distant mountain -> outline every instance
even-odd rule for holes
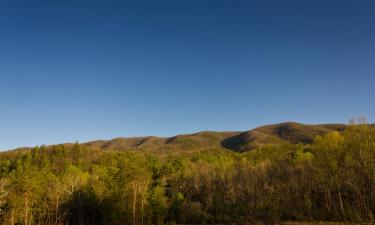
[[[223,148],[238,152],[245,152],[254,149],[263,145],[272,145],[295,144],[299,143],[308,144],[313,142],[314,138],[318,135],[322,136],[329,132],[334,131],[342,132],[349,126],[342,124],[331,124],[309,125],[292,122],[283,123],[263,126],[244,132],[224,132],[204,131],[199,133],[179,135],[172,137],[166,138],[151,136],[145,137],[123,138],[118,138],[111,140],[99,140],[80,144],[87,147],[99,149],[107,151],[108,150],[126,151],[133,150],[137,151],[160,152],[176,152],[212,148]],[[369,125],[374,128],[375,125]],[[73,145],[71,144],[63,144],[66,145]]]
[[[322,136],[329,132],[336,131],[343,132],[348,125],[338,124],[333,124],[311,125],[302,124],[293,122],[287,122],[278,124],[262,126],[249,131],[247,131],[226,139],[222,141],[223,147],[236,151],[243,152],[248,151],[265,144],[270,145],[270,144],[277,145],[290,143],[291,144],[295,144],[299,143],[308,144],[312,143],[315,137],[319,135]]]

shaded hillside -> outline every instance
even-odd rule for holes
[[[281,139],[273,135],[272,135],[254,130],[244,132],[234,136],[228,138],[223,140],[221,143],[222,147],[229,149],[234,151],[241,152],[249,151],[255,148],[259,147],[263,145],[278,145],[287,144],[288,142]]]
[[[291,122],[283,123],[275,125],[270,125],[262,126],[253,130],[262,133],[271,135],[294,144],[299,143],[312,143],[316,136],[318,135],[322,136],[331,131],[342,131],[348,126],[344,125],[308,125]]]
[[[340,124],[332,124],[310,125],[303,124],[292,122],[286,122],[284,123],[262,126],[249,131],[247,131],[226,139],[222,141],[222,147],[236,151],[243,152],[249,151],[258,147],[265,145],[272,145],[295,144],[301,143],[304,144],[312,144],[317,135],[323,136],[329,132],[335,131],[342,132],[348,127],[348,125]],[[374,127],[374,125],[369,125],[369,127]]]

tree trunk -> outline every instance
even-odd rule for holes
[[[25,193],[25,200],[24,205],[25,209],[24,222],[25,225],[28,225],[28,195],[29,194]]]
[[[340,207],[343,217],[345,218],[345,212],[343,204],[342,196],[341,191],[341,187],[342,186],[338,185],[339,193],[338,192],[339,197],[338,195],[339,199]]]
[[[141,225],[144,225],[144,201],[142,193],[141,196]],[[140,189],[139,192],[141,193]]]
[[[59,197],[57,197],[56,200],[55,211],[55,215],[57,219],[59,207]]]
[[[133,184],[133,225],[137,224],[136,223],[136,206],[137,196],[137,192],[135,186],[135,184]]]
[[[11,225],[14,225],[14,207],[12,207],[11,218]]]

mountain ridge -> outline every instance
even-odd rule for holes
[[[130,151],[128,150],[157,152],[164,151],[186,151],[194,149],[222,148],[237,152],[246,152],[265,145],[272,145],[295,144],[300,143],[307,144],[311,144],[318,135],[322,136],[329,132],[335,131],[342,132],[351,125],[341,124],[305,124],[294,122],[281,122],[283,123],[272,124],[260,126],[250,130],[244,131],[202,131],[190,134],[182,134],[169,137],[148,136],[138,137],[120,137],[109,140],[97,140],[81,143],[82,146],[104,150]],[[64,143],[45,146],[46,148],[61,145],[69,146],[75,143]],[[30,147],[23,147],[8,151],[13,151],[30,149]],[[369,127],[375,128],[375,124],[369,124]]]

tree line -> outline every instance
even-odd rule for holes
[[[249,152],[239,153],[220,148],[200,150],[178,154],[160,154],[132,151],[102,151],[77,144],[69,146],[63,145],[48,147],[43,146],[28,150],[7,152],[0,155],[0,223],[14,225],[82,225],[101,224],[105,225],[196,224],[249,224],[259,222],[270,224],[288,220],[303,221],[325,220],[330,221],[351,221],[356,222],[373,221],[375,213],[375,131],[364,124],[350,126],[343,132],[331,132],[322,137],[317,136],[313,144],[265,145]]]

